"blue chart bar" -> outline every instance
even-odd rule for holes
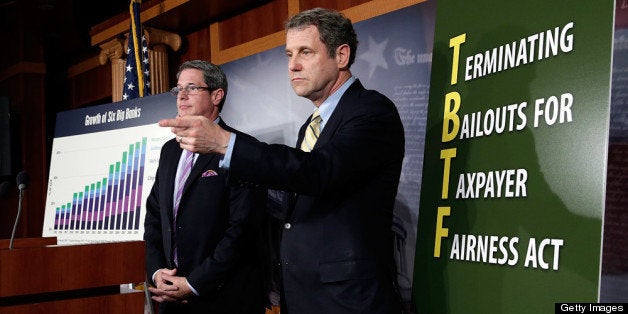
[[[85,183],[84,188],[80,191],[74,192],[71,199],[55,209],[54,230],[140,230],[141,203],[146,155],[147,138],[145,137],[140,141],[129,145],[128,151],[123,152],[120,160],[108,166],[108,175],[97,181]]]

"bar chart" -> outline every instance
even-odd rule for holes
[[[53,145],[44,222],[43,236],[57,236],[59,243],[87,243],[142,240],[145,203],[153,183],[161,147],[172,135],[167,128],[161,128],[154,124],[57,138],[55,138]]]
[[[101,180],[85,185],[84,191],[73,192],[72,200],[56,208],[54,230],[139,230],[141,210],[141,197],[143,185],[143,176],[146,153],[146,136],[139,141],[129,145],[129,150],[122,153],[121,160],[109,165],[108,175]]]

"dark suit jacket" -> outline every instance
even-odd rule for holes
[[[282,145],[268,145],[249,138],[236,138],[230,169],[230,179],[244,185],[252,183],[263,184],[271,188],[295,192],[286,194],[290,199],[285,200],[286,219],[281,240],[282,281],[287,309],[281,308],[292,314],[323,313],[401,313],[400,299],[396,285],[396,274],[393,249],[392,215],[404,153],[404,131],[397,109],[389,99],[377,92],[364,89],[360,82],[356,80],[345,93],[322,131],[313,151],[308,153]],[[297,148],[303,137],[308,120],[300,130]]]
[[[201,154],[196,161],[185,185],[178,212],[176,234],[179,265],[177,275],[187,277],[188,282],[199,292],[200,296],[191,299],[188,305],[165,303],[160,305],[160,314],[169,313],[264,313],[264,293],[261,280],[258,235],[260,215],[264,213],[266,194],[265,190],[229,186],[226,181],[228,175],[219,169],[220,154]],[[174,139],[163,145],[154,184],[147,201],[147,211],[145,219],[146,267],[148,278],[152,278],[154,271],[163,268],[175,268],[172,257],[173,241],[172,223],[173,219],[173,193],[177,166],[182,150]],[[221,122],[223,128],[229,128]]]

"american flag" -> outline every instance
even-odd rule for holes
[[[143,33],[140,18],[140,8],[141,0],[131,0],[130,6],[131,20],[130,31],[127,52],[127,58],[125,68],[125,74],[122,100],[126,100],[145,96],[150,94],[150,72],[148,51],[146,39]]]

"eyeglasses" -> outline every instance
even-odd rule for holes
[[[170,90],[170,91],[174,96],[178,96],[180,92],[185,92],[189,95],[195,95],[199,93],[200,91],[205,90],[211,90],[207,87],[204,87],[192,85],[187,85],[189,86],[181,87],[175,87]]]

